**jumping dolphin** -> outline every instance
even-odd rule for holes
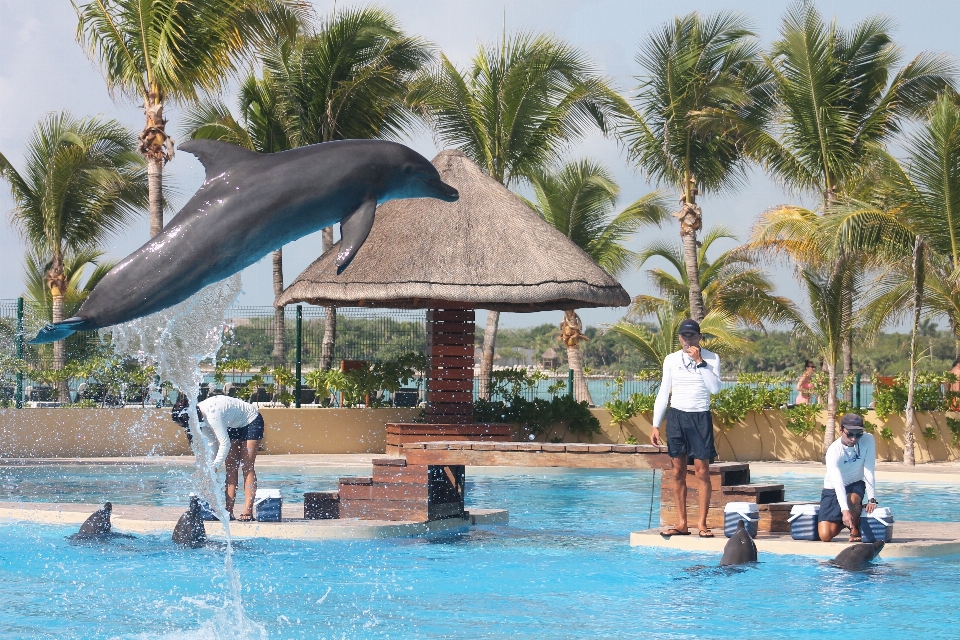
[[[369,234],[377,205],[392,199],[428,197],[451,202],[459,198],[457,190],[442,181],[437,170],[427,159],[402,144],[375,140],[346,140],[317,144],[274,154],[259,154],[231,144],[209,140],[191,140],[178,147],[198,157],[207,172],[203,186],[159,234],[115,266],[96,286],[74,317],[42,329],[30,344],[58,341],[77,331],[93,330],[129,321],[176,305],[206,286],[230,276],[290,242],[340,221],[342,238],[336,262],[339,271],[345,269]]]
[[[172,535],[173,542],[186,547],[193,548],[198,548],[204,545],[206,541],[206,535],[198,496],[192,496],[188,510],[179,518]]]
[[[720,566],[727,566],[743,564],[750,562],[756,562],[758,559],[757,549],[754,541],[745,528],[743,520],[738,521],[737,530],[726,543],[722,557],[720,562]]]
[[[871,543],[862,543],[850,545],[840,552],[832,562],[832,564],[847,570],[855,571],[864,569],[870,562],[878,556],[885,544],[882,540]]]

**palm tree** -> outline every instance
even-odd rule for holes
[[[168,100],[193,102],[204,92],[212,93],[223,89],[228,75],[256,48],[297,32],[309,13],[308,6],[301,0],[206,0],[199,2],[184,0],[94,0],[82,6],[73,5],[78,15],[77,39],[93,59],[100,63],[109,89],[130,99],[142,101],[147,122],[139,137],[139,151],[148,161],[150,196],[150,235],[157,235],[163,226],[162,168],[174,155],[174,142],[167,134],[164,110]]]
[[[621,321],[611,327],[611,330],[624,336],[652,366],[661,367],[666,356],[680,349],[678,334],[679,325],[688,316],[684,313],[679,313],[666,301],[654,314],[656,324],[655,331],[643,324]],[[722,355],[733,355],[750,352],[751,344],[737,327],[737,320],[727,312],[712,309],[700,323],[701,331],[705,337],[701,346]]]
[[[749,254],[733,249],[724,252],[711,261],[706,255],[713,244],[722,239],[738,239],[725,226],[716,226],[706,233],[697,252],[699,283],[706,311],[721,311],[745,326],[765,330],[765,322],[781,323],[794,321],[799,316],[795,306],[788,298],[774,295],[774,288],[763,269],[757,266]],[[632,315],[641,318],[656,314],[666,299],[678,314],[689,316],[689,285],[682,245],[678,246],[655,241],[640,252],[637,261],[639,267],[654,257],[666,260],[675,272],[671,272],[658,268],[648,270],[648,277],[661,296],[638,295],[634,300]]]
[[[665,216],[665,207],[657,192],[639,199],[617,214],[613,213],[619,192],[619,188],[606,168],[592,160],[581,160],[568,163],[555,172],[537,172],[530,176],[536,199],[531,205],[544,219],[568,237],[613,277],[617,277],[633,263],[635,256],[624,244],[638,228],[646,224],[660,225]],[[582,332],[582,323],[575,310],[567,310],[560,326],[561,338],[566,347],[568,363],[574,374],[574,389],[576,401],[593,404],[584,376],[579,346],[580,341],[586,339]]]
[[[187,111],[184,117],[187,139],[214,139],[232,143],[259,153],[275,153],[293,148],[288,133],[289,125],[284,118],[279,102],[276,84],[267,73],[262,79],[250,74],[242,83],[239,90],[239,121],[222,102],[202,102]],[[275,367],[286,367],[285,316],[283,307],[274,310],[274,339],[273,358]],[[274,295],[277,299],[283,291],[282,248],[274,251],[272,257]]]
[[[264,55],[265,76],[270,75],[276,91],[280,117],[284,124],[290,144],[295,147],[343,139],[400,138],[415,120],[405,101],[413,80],[432,59],[431,51],[424,39],[404,34],[394,17],[385,11],[373,7],[335,12],[324,20],[315,35],[285,40],[267,50]],[[333,363],[336,326],[336,307],[330,306],[326,310],[321,353],[321,367],[328,370]],[[329,251],[334,244],[333,227],[322,231],[322,252]]]
[[[136,153],[136,142],[131,133],[115,121],[96,118],[77,119],[65,112],[46,116],[37,125],[27,145],[25,169],[19,173],[4,156],[0,154],[0,175],[9,183],[14,202],[11,218],[27,242],[50,261],[45,277],[51,296],[52,322],[61,322],[64,318],[64,305],[69,283],[65,273],[65,257],[71,252],[78,253],[101,245],[106,236],[122,228],[148,204],[147,180],[142,160]],[[64,341],[54,343],[54,369],[62,369],[65,364]],[[61,386],[60,395],[61,401],[70,401],[65,380]]]
[[[776,82],[776,124],[778,139],[764,139],[760,145],[771,173],[792,189],[813,194],[821,199],[824,213],[828,213],[838,198],[842,198],[867,170],[871,158],[902,126],[904,120],[917,115],[929,106],[939,92],[951,84],[956,68],[947,56],[922,53],[896,72],[903,51],[890,38],[891,22],[885,17],[869,17],[846,32],[834,23],[826,24],[813,3],[799,2],[789,9],[784,17],[780,40],[774,43],[770,63]],[[843,369],[845,375],[852,371],[851,335],[844,339]],[[849,291],[844,304],[854,305],[857,292]]]
[[[115,261],[103,261],[103,251],[93,248],[70,252],[64,256],[64,277],[65,285],[62,315],[69,317],[73,315],[99,281],[116,265]],[[46,322],[53,322],[53,299],[45,278],[52,265],[52,260],[39,254],[33,249],[25,254],[24,260],[25,300]],[[84,281],[88,266],[92,266],[93,270]]]
[[[680,193],[680,210],[673,215],[679,219],[689,293],[689,309],[694,320],[702,321],[707,311],[699,284],[697,256],[697,233],[701,228],[701,211],[696,198],[702,192],[730,190],[744,180],[748,158],[754,149],[754,141],[767,123],[771,102],[771,74],[759,61],[759,43],[744,19],[735,14],[723,13],[707,16],[691,13],[662,26],[651,35],[643,45],[636,59],[648,75],[641,78],[633,108],[627,111],[622,131],[630,156],[647,176],[658,183],[676,188]]]
[[[467,72],[460,71],[444,55],[432,73],[424,75],[409,97],[410,102],[432,125],[435,135],[442,144],[461,150],[496,180],[508,188],[558,162],[567,143],[581,138],[594,126],[606,133],[611,117],[625,109],[626,105],[594,68],[584,53],[551,36],[520,33],[503,39],[494,46],[480,47]],[[499,311],[488,311],[482,356],[480,397],[488,397],[499,317]]]

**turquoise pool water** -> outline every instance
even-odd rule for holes
[[[650,472],[512,470],[494,474],[468,476],[469,504],[510,509],[511,523],[416,539],[312,543],[263,540],[241,542],[234,554],[247,614],[258,626],[251,637],[290,638],[791,638],[956,636],[959,556],[927,560],[884,560],[865,573],[847,573],[806,557],[762,556],[760,565],[741,571],[717,570],[718,556],[629,548],[628,532],[646,527],[651,495]],[[224,604],[226,590],[222,554],[215,549],[186,552],[175,549],[167,536],[144,536],[100,546],[74,547],[63,538],[75,528],[0,524],[0,636],[14,638],[237,638]],[[37,499],[38,492],[64,500],[150,504],[184,504],[190,470],[122,467],[0,467],[2,499]],[[960,490],[946,486],[899,483],[879,486],[880,495],[900,519],[953,520],[960,504]],[[291,502],[305,489],[331,487],[346,470],[324,470],[319,475],[265,470],[262,483],[281,487]],[[790,499],[818,490],[816,477],[787,477]]]

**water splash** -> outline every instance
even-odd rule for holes
[[[197,399],[203,378],[199,363],[205,360],[214,360],[220,348],[225,328],[225,312],[241,290],[241,279],[239,273],[205,288],[184,302],[163,311],[111,328],[113,345],[119,353],[135,356],[141,361],[155,364],[162,379],[170,382],[190,400],[189,418],[190,431],[193,437],[191,444],[196,460],[196,470],[192,478],[196,491],[214,507],[222,525],[227,540],[224,565],[229,591],[229,598],[224,611],[204,627],[205,631],[217,629],[227,632],[231,638],[265,638],[265,629],[247,617],[242,605],[240,580],[232,559],[233,548],[223,490],[225,474],[213,468],[217,442],[210,432],[199,428],[196,410]]]

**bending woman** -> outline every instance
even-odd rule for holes
[[[214,395],[197,404],[202,428],[209,428],[218,441],[218,451],[213,463],[215,469],[225,462],[226,478],[225,494],[227,510],[232,520],[240,472],[243,476],[245,499],[244,509],[236,519],[240,521],[253,521],[253,507],[257,486],[255,464],[258,448],[264,432],[264,420],[256,407],[242,400],[224,395]]]

